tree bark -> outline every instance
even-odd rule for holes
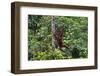
[[[56,31],[55,21],[55,17],[53,15],[51,18],[51,25],[52,37],[52,47],[56,48],[56,41],[54,35],[54,34]]]

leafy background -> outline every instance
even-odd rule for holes
[[[64,51],[58,50],[60,49],[52,48],[52,41],[51,24],[51,16],[35,15],[28,15],[28,60],[49,60],[64,59],[68,59],[83,58],[87,58],[88,52],[87,44],[88,40],[87,38],[88,34],[88,18],[86,17],[82,17],[66,16],[55,16],[56,27],[58,28],[63,25],[64,25],[64,31],[63,40],[64,44],[69,46],[69,49],[64,49]]]

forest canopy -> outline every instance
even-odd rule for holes
[[[28,60],[49,60],[66,59],[70,59],[83,58],[87,58],[88,54],[88,47],[87,49],[88,45],[88,18],[86,17],[82,17],[66,16],[54,16],[38,15],[28,15]]]

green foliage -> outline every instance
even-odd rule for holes
[[[57,49],[51,49],[50,51],[50,49],[47,51],[35,51],[37,52],[34,51],[31,53],[33,57],[32,56],[31,60],[49,60],[54,59],[52,60],[60,59],[64,59],[64,55],[62,54],[64,54],[61,50]]]
[[[69,49],[65,48],[64,50],[57,49],[52,47],[52,41],[51,24],[51,16],[32,15],[29,15],[28,18],[28,59],[31,60],[49,60],[64,59],[81,58],[87,58],[88,54],[87,44],[88,40],[87,38],[88,36],[88,18],[86,17],[79,17],[63,16],[55,16],[55,20],[56,28],[60,29],[59,27],[63,25],[64,25],[64,30],[63,41],[65,45],[69,45],[70,47]],[[77,50],[73,49],[76,48]]]

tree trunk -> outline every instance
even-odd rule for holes
[[[51,18],[51,25],[52,37],[52,47],[56,48],[56,41],[54,35],[54,34],[56,31],[55,21],[55,17],[53,15]]]
[[[63,38],[64,26],[61,26],[59,30],[57,29],[56,24],[55,18],[56,17],[52,16],[51,20],[51,24],[52,38],[52,46],[53,48],[57,48],[62,49],[62,47],[65,48],[69,48],[69,46],[63,44]],[[58,25],[58,24],[57,23],[57,25]]]

